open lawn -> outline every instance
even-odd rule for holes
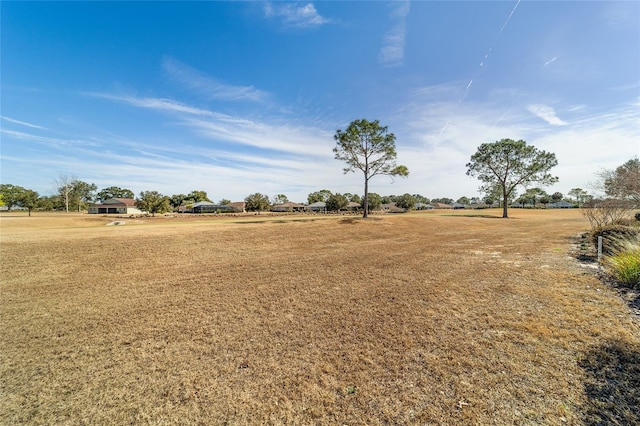
[[[0,215],[0,423],[5,424],[350,424],[640,424],[640,325],[621,298],[569,255],[588,225],[578,211],[510,210],[511,219],[500,219],[497,209],[478,212],[433,212],[377,216],[365,221],[353,216],[299,216],[273,217],[123,219],[125,226],[105,226],[112,218],[83,215]]]

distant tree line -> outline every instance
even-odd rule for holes
[[[138,208],[153,215],[190,209],[196,203],[204,201],[212,202],[206,191],[194,190],[186,194],[165,195],[157,191],[141,191],[137,197],[130,189],[113,186],[107,187],[98,191],[96,185],[74,178],[62,177],[56,180],[58,185],[56,194],[49,196],[41,196],[35,191],[11,184],[0,184],[0,206],[5,206],[9,211],[16,208],[27,209],[30,213],[35,210],[42,211],[85,211],[91,203],[100,203],[113,198],[135,199]],[[382,205],[391,204],[406,210],[412,210],[421,204],[439,203],[450,205],[456,203],[467,206],[483,205],[489,207],[498,201],[490,195],[483,197],[461,197],[456,200],[445,197],[429,198],[420,194],[386,195],[382,196],[376,193],[368,193],[368,211],[375,211],[380,209]],[[587,192],[577,187],[568,192],[571,197],[566,198],[559,192],[549,195],[539,188],[531,188],[517,198],[512,198],[509,202],[534,207],[565,199],[580,204],[587,202],[592,198]],[[337,211],[346,209],[349,203],[358,203],[363,210],[363,196],[351,193],[334,193],[326,188],[308,194],[306,204],[325,202],[327,211]],[[275,205],[287,203],[290,199],[284,194],[277,194],[272,197],[259,193],[254,193],[244,198],[245,210],[257,212],[268,211]],[[223,198],[216,203],[223,205],[231,204],[231,200]]]

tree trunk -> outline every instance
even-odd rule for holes
[[[508,218],[508,195],[506,189],[506,185],[503,185],[503,218]]]
[[[364,211],[363,218],[367,218],[368,216],[368,212],[369,208],[368,203],[368,180],[369,179],[365,178],[364,197]]]

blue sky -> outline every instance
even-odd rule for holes
[[[545,2],[525,1],[266,2],[1,2],[1,182],[24,186],[45,195],[55,193],[55,179],[66,174],[102,187],[119,186],[135,191],[156,190],[168,195],[204,189],[213,201],[225,198],[237,201],[256,191],[271,196],[282,193],[294,201],[306,201],[307,194],[321,189],[362,194],[363,175],[342,173],[343,164],[333,158],[334,134],[356,118],[379,119],[397,138],[398,163],[409,167],[409,179],[373,178],[369,189],[382,195],[417,193],[431,198],[477,196],[478,181],[465,175],[465,165],[480,144],[505,138],[520,139],[557,155],[559,165],[551,171],[561,180],[546,191],[567,193],[573,187],[589,188],[598,170],[615,168],[640,153],[640,2]]]

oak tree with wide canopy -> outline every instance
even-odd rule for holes
[[[161,214],[170,211],[170,198],[156,191],[142,191],[135,202],[137,208],[148,213],[151,213],[154,217],[156,213]]]
[[[549,185],[557,182],[558,178],[548,173],[550,169],[557,165],[555,154],[540,150],[522,140],[503,139],[492,143],[483,143],[471,158],[470,162],[466,164],[467,169],[467,175],[477,177],[483,184],[480,189],[485,193],[499,187],[503,202],[503,218],[508,218],[508,200],[517,186],[526,186],[532,183],[538,183],[542,185]]]
[[[369,210],[368,195],[369,180],[376,175],[383,175],[405,177],[409,174],[407,166],[396,165],[396,156],[395,135],[388,132],[387,126],[381,126],[378,120],[371,121],[362,119],[352,121],[345,131],[338,129],[334,137],[337,143],[333,150],[336,159],[343,161],[348,165],[343,169],[345,174],[359,170],[364,174],[364,193],[363,204],[364,212],[363,217],[367,219]]]
[[[114,186],[112,186],[103,189],[96,194],[96,198],[102,202],[114,198],[133,199],[135,195],[131,190]]]

